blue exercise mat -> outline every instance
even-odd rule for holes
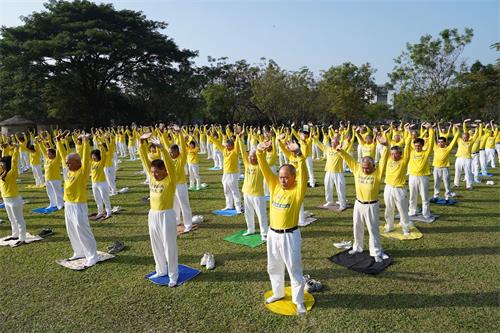
[[[438,198],[436,202],[434,203],[441,205],[453,205],[457,203],[457,201],[452,199],[449,199],[447,204],[446,199],[442,198]]]
[[[480,174],[481,177],[491,177],[494,175],[490,173],[485,174],[487,175]]]
[[[184,265],[178,265],[179,275],[177,283],[177,286],[181,285],[197,276],[200,272],[200,271],[191,267]],[[156,273],[157,272],[153,271],[145,276],[148,280],[156,284],[164,286],[164,285],[168,285],[169,281],[170,281],[168,275],[152,279],[149,277]]]
[[[44,214],[48,214],[56,211],[59,209],[56,207],[47,207],[45,208],[37,208],[32,210],[32,212]]]
[[[226,216],[234,216],[238,214],[235,209],[230,209],[232,210],[216,210],[212,211],[215,215]]]
[[[0,203],[0,208],[5,208],[5,204],[4,203]]]
[[[222,170],[222,168],[214,167],[210,168],[208,168],[208,170],[217,171]]]

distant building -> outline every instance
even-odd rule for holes
[[[371,103],[378,103],[387,105],[391,107],[393,107],[394,97],[394,90],[389,89],[384,85],[378,85],[377,88],[375,95],[372,100]]]
[[[24,118],[17,115],[1,122],[0,121],[1,131],[2,135],[9,135],[23,132],[27,133],[29,129],[32,130],[36,129],[36,124],[32,121]]]

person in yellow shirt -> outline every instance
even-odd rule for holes
[[[35,182],[35,187],[43,187],[45,182],[42,169],[41,162],[41,150],[39,142],[39,139],[35,139],[34,143],[27,145],[29,156],[29,160],[32,170]]]
[[[186,147],[187,155],[187,159],[189,178],[190,185],[189,188],[199,190],[200,186],[199,161],[199,157],[200,149],[197,144],[195,140],[191,139]]]
[[[385,232],[391,232],[394,228],[394,221],[395,209],[397,209],[400,217],[400,223],[402,227],[404,236],[408,236],[410,233],[408,211],[408,198],[407,191],[405,187],[408,162],[409,162],[411,145],[410,142],[410,137],[407,136],[403,152],[401,145],[395,145],[390,148],[390,155],[386,163],[385,170],[385,183],[384,194],[385,212],[384,216],[386,221]]]
[[[453,148],[456,143],[459,136],[458,125],[454,126],[454,136],[451,142],[447,145],[447,138],[441,136],[437,139],[437,143],[434,147],[434,153],[432,167],[433,165],[434,191],[434,195],[430,202],[436,202],[439,196],[440,192],[441,181],[443,182],[445,190],[445,197],[446,203],[448,203],[452,195],[450,188],[449,164],[449,156]]]
[[[417,205],[418,195],[420,195],[422,203],[422,216],[428,220],[433,220],[430,210],[429,195],[430,156],[433,150],[434,142],[435,138],[434,133],[434,129],[430,123],[425,122],[421,125],[428,131],[429,138],[427,142],[422,138],[417,138],[413,140],[413,148],[410,154],[410,159],[408,164],[409,184],[409,214],[410,218],[417,215]],[[427,148],[424,150],[424,144]]]
[[[19,159],[19,147],[11,147],[12,155],[3,155],[0,159],[0,189],[2,197],[9,220],[11,224],[11,236],[5,239],[6,241],[13,240],[17,240],[12,246],[18,246],[23,244],[26,239],[26,225],[23,214],[23,200],[19,193],[16,181],[18,176],[18,168],[17,164]]]
[[[85,266],[88,267],[92,266],[98,262],[98,256],[96,246],[96,242],[88,218],[87,191],[87,185],[91,169],[90,160],[90,148],[88,140],[90,135],[84,135],[80,137],[82,144],[82,154],[72,153],[68,154],[66,158],[66,163],[68,170],[64,183],[65,221],[68,235],[74,254],[67,260],[74,260],[82,258],[86,258]]]
[[[339,206],[339,210],[342,211],[347,209],[346,190],[345,180],[343,170],[343,159],[338,153],[336,148],[340,143],[338,135],[331,138],[331,146],[329,147],[324,145],[316,138],[315,144],[326,154],[325,175],[324,179],[325,189],[325,197],[326,203],[322,206],[327,207],[334,205],[333,196],[333,189],[335,185]]]
[[[97,214],[94,213],[93,219],[98,220],[102,219],[102,220],[110,218],[112,215],[111,205],[109,196],[110,192],[109,185],[106,179],[105,172],[105,163],[106,165],[108,151],[104,147],[102,142],[98,142],[98,149],[93,150],[91,153],[92,162],[91,163],[91,170],[92,190],[97,208]]]
[[[53,148],[49,148],[46,150],[41,150],[44,156],[45,163],[44,163],[46,187],[47,194],[49,198],[49,204],[48,208],[53,207],[57,207],[58,210],[64,208],[64,204],[62,186],[62,179],[61,172],[62,162],[61,155],[59,152],[60,147],[55,149]],[[56,140],[56,145],[57,145],[59,140],[60,136],[56,136],[54,139]]]
[[[466,183],[466,187],[468,190],[472,190],[473,175],[472,172],[472,149],[475,141],[477,140],[480,133],[477,129],[472,137],[470,136],[467,124],[470,122],[470,119],[466,119],[463,123],[463,135],[457,139],[458,148],[456,153],[455,168],[454,186],[458,188],[462,170],[465,174]]]
[[[298,135],[294,128],[292,128],[292,135],[297,139],[301,149],[302,153],[305,157],[308,174],[309,177],[308,182],[309,186],[313,188],[315,187],[315,180],[313,164],[312,153],[312,146],[313,140],[310,134],[309,130],[300,130]]]
[[[488,130],[487,134],[488,134],[486,138],[484,143],[485,161],[485,168],[486,170],[489,163],[492,168],[496,168],[495,155],[495,139],[498,135],[499,133],[498,129],[494,124],[492,120],[489,124],[490,126],[489,132]],[[483,173],[483,177],[487,175],[487,171],[485,175],[485,173]]]
[[[160,151],[161,155],[161,159],[157,159],[150,162],[147,158],[147,145],[146,140],[151,137],[151,133],[145,133],[141,138],[141,143],[139,152],[142,163],[146,164],[146,169],[150,174],[150,210],[148,216],[148,226],[153,255],[155,262],[155,274],[149,278],[155,278],[167,275],[169,276],[169,287],[175,287],[179,276],[178,269],[178,252],[176,240],[177,236],[176,229],[176,218],[174,208],[174,201],[177,177],[175,167],[170,155],[158,138],[151,138],[151,144],[155,145]]]
[[[178,126],[174,126],[173,130],[178,134],[176,135],[178,144],[174,144],[170,145],[169,152],[171,158],[174,164],[176,179],[176,186],[174,204],[174,210],[176,214],[176,218],[177,224],[181,224],[181,212],[182,214],[182,221],[184,225],[184,232],[189,232],[192,228],[192,211],[190,205],[185,170],[187,159],[187,153],[185,148],[186,144],[182,133]],[[165,139],[162,144],[166,145]],[[183,147],[182,151],[179,147]]]
[[[362,130],[366,127],[357,127],[354,134],[358,141],[358,163],[360,163],[363,157],[370,157],[375,160],[377,142],[374,139],[373,135],[369,133],[363,137]]]
[[[236,138],[237,139],[245,170],[242,191],[244,195],[244,208],[245,219],[247,226],[247,231],[242,235],[245,236],[251,235],[255,233],[255,215],[256,213],[259,223],[260,229],[260,233],[262,241],[267,241],[268,224],[266,206],[266,200],[264,195],[263,176],[258,164],[256,152],[253,148],[247,155],[245,147],[241,141],[241,137],[242,133],[239,133]]]
[[[238,185],[239,178],[238,165],[239,149],[238,142],[235,142],[231,139],[226,139],[224,147],[218,140],[212,140],[215,148],[223,153],[223,174],[222,181],[226,203],[224,210],[229,210],[234,208],[238,214],[242,214],[241,207],[241,196]]]
[[[353,212],[353,225],[354,243],[348,254],[363,253],[364,228],[364,223],[366,224],[369,234],[369,248],[370,256],[374,257],[376,262],[381,262],[387,258],[384,252],[380,241],[379,226],[379,204],[378,200],[381,182],[384,174],[388,152],[386,148],[383,150],[378,168],[376,167],[372,156],[363,156],[361,163],[355,161],[352,157],[339,147],[338,152],[345,161],[351,170],[354,176],[356,195],[356,200]],[[379,137],[380,143],[386,144],[386,139],[383,137]]]
[[[305,286],[301,256],[301,234],[298,226],[299,212],[302,205],[307,187],[307,171],[305,161],[300,148],[297,144],[288,141],[286,149],[295,156],[298,167],[296,168],[290,164],[283,164],[276,175],[272,172],[265,158],[265,151],[271,147],[271,142],[267,141],[258,145],[257,161],[264,177],[269,185],[271,197],[269,219],[269,227],[267,239],[267,268],[272,287],[273,295],[266,299],[266,303],[272,303],[285,297],[285,266],[290,277],[292,293],[292,301],[297,307],[297,314],[306,314],[304,303],[304,290]]]

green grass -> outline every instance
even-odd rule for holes
[[[434,224],[416,224],[425,236],[421,240],[403,242],[382,238],[384,250],[395,258],[395,263],[378,276],[363,275],[331,263],[327,258],[340,250],[333,248],[332,242],[352,239],[352,209],[339,213],[315,209],[324,201],[323,187],[308,190],[304,208],[315,213],[320,220],[302,230],[304,273],[320,280],[326,287],[324,291],[315,294],[316,306],[304,317],[283,317],[270,312],[263,306],[263,294],[271,288],[266,269],[266,251],[264,245],[254,249],[223,241],[224,237],[245,228],[244,217],[216,217],[210,211],[224,206],[220,172],[206,171],[210,165],[203,155],[201,169],[202,182],[210,184],[206,191],[190,192],[190,199],[194,214],[203,214],[206,220],[198,231],[178,237],[179,262],[200,269],[199,260],[205,251],[214,252],[217,263],[216,270],[210,271],[202,270],[202,274],[183,286],[173,289],[157,286],[144,279],[144,275],[154,270],[147,226],[148,205],[141,201],[148,191],[142,175],[134,175],[140,168],[139,162],[124,161],[118,173],[118,187],[130,187],[130,193],[112,197],[112,204],[121,206],[126,210],[106,222],[91,222],[100,251],[117,239],[125,241],[127,248],[114,259],[97,265],[83,272],[72,271],[59,266],[53,261],[70,256],[72,252],[61,212],[45,216],[31,213],[31,209],[47,205],[48,200],[44,190],[25,189],[25,185],[33,183],[32,174],[22,175],[20,187],[23,197],[31,202],[24,209],[29,233],[35,233],[44,227],[51,227],[56,234],[41,242],[14,248],[0,247],[0,332],[65,332],[98,331],[225,332],[396,331],[482,331],[486,332],[499,331],[498,287],[499,283],[499,171],[494,171],[495,186],[479,185],[471,193],[462,188],[455,192],[461,195],[456,206],[447,207],[431,205],[432,212],[442,215]],[[10,227],[4,210],[0,210],[0,217],[7,221],[0,225],[0,236],[9,235]],[[354,197],[353,178],[348,175],[348,199],[352,204]],[[315,163],[317,179],[322,183],[324,163]],[[89,190],[89,212],[96,210]]]

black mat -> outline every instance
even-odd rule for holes
[[[392,264],[392,256],[386,259],[379,263],[375,262],[374,258],[370,256],[368,250],[362,253],[358,253],[351,255],[347,253],[351,249],[341,252],[329,258],[333,262],[340,265],[357,272],[374,275],[379,273],[385,270],[388,266]]]

